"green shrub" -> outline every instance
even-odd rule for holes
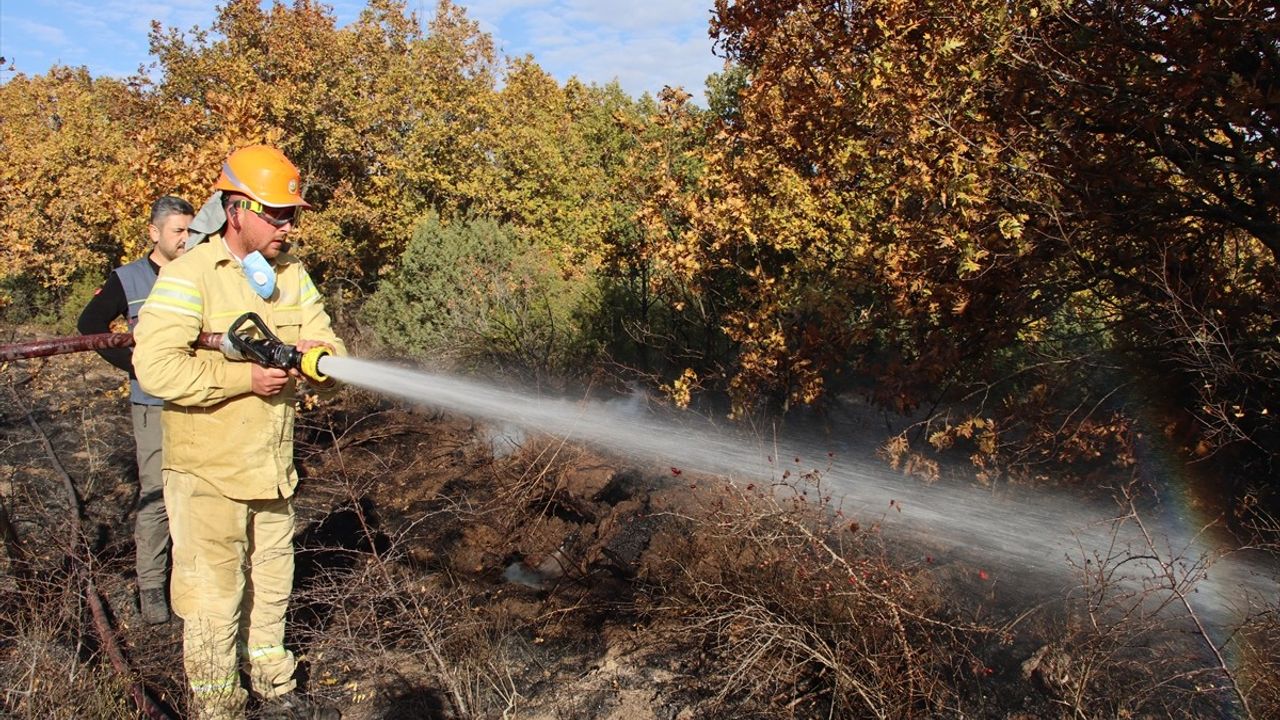
[[[384,278],[361,312],[380,343],[388,349],[414,357],[430,357],[469,366],[492,365],[510,371],[559,374],[576,366],[594,351],[583,328],[598,297],[593,278],[588,274],[562,272],[553,254],[511,228],[486,218],[473,218],[445,224],[433,213],[419,225],[395,268]]]
[[[77,333],[77,325],[80,315],[96,291],[106,279],[105,275],[99,276],[89,273],[78,275],[74,280],[64,291],[63,299],[56,305],[56,317],[50,318],[56,332],[61,335],[71,335]]]
[[[0,278],[0,322],[10,326],[29,323],[49,328],[53,332],[62,335],[76,335],[76,325],[81,311],[106,277],[85,272],[77,275],[70,283],[52,289],[42,286],[32,275],[11,275]]]

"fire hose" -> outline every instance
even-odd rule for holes
[[[325,384],[330,378],[319,369],[323,358],[333,353],[326,347],[317,347],[303,352],[281,340],[273,333],[256,313],[249,312],[238,317],[229,327],[226,333],[201,332],[192,344],[193,348],[219,351],[232,360],[247,360],[268,367],[286,370],[297,370],[314,383]],[[64,337],[0,346],[0,362],[43,357],[84,351],[132,347],[134,343],[133,333],[101,333],[88,335]]]

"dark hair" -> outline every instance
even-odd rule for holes
[[[158,226],[163,219],[170,215],[186,215],[191,216],[195,214],[192,205],[184,199],[171,195],[167,195],[159,198],[153,202],[150,213],[149,224]]]

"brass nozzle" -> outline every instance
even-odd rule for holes
[[[319,384],[325,384],[329,382],[330,378],[319,371],[319,362],[322,357],[332,354],[332,351],[325,347],[316,347],[307,351],[303,354],[299,363],[299,370],[304,376],[313,382]]]

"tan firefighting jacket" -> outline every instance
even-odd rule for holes
[[[346,354],[344,343],[335,334],[316,287],[298,259],[282,252],[274,263],[277,274],[276,291],[265,301],[250,287],[239,261],[231,254],[221,236],[214,236],[163,267],[135,328],[134,368],[144,390],[165,400],[163,419],[163,467],[200,477],[225,496],[242,500],[291,497],[298,482],[293,463],[295,384],[292,380],[281,392],[267,399],[252,393],[250,362],[228,360],[221,352],[191,348],[200,332],[223,332],[244,312],[255,311],[281,340],[290,345],[304,339],[330,342],[341,356]]]

